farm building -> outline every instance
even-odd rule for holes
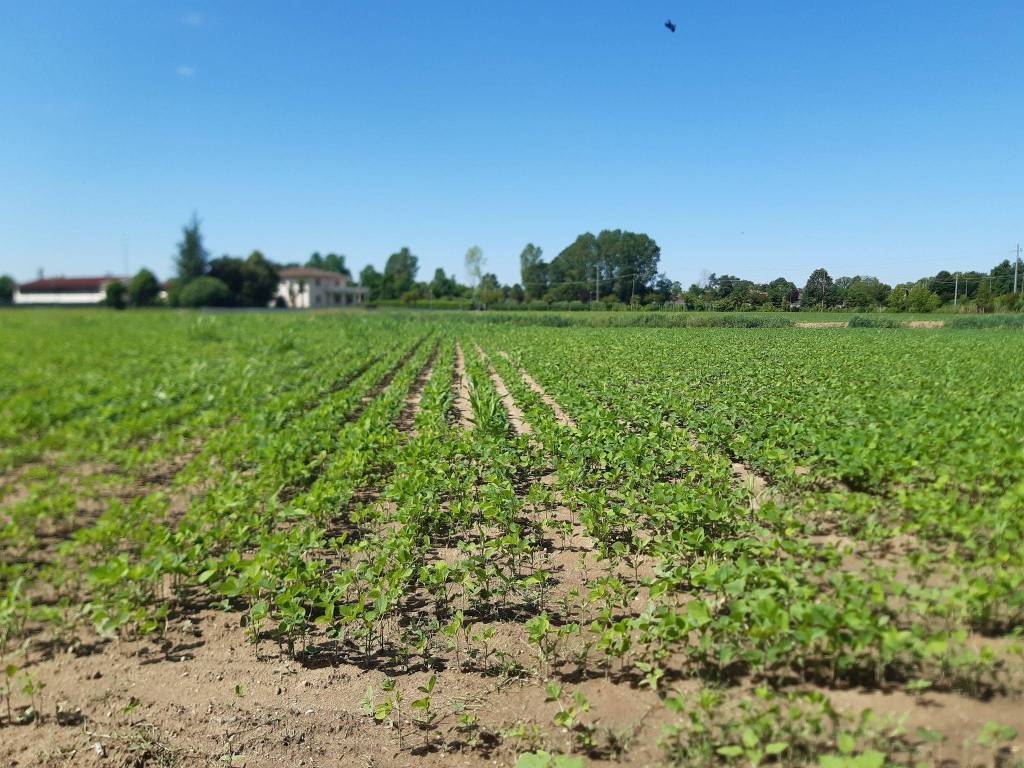
[[[279,272],[280,281],[275,302],[278,306],[286,306],[292,308],[323,308],[366,304],[369,292],[367,288],[349,284],[349,277],[340,273],[307,267],[282,268]]]
[[[111,283],[120,281],[127,284],[131,279],[108,275],[100,277],[66,277],[42,278],[18,286],[14,293],[13,300],[16,305],[88,305],[97,304],[105,298],[106,287]]]

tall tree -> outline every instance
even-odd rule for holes
[[[177,245],[178,251],[176,262],[178,286],[182,287],[190,281],[204,275],[208,265],[208,254],[203,244],[203,240],[198,217],[194,214],[190,222],[184,227],[182,240]]]
[[[485,261],[482,249],[478,246],[474,245],[469,248],[466,253],[464,259],[466,271],[469,278],[471,287],[476,291],[480,288],[480,284],[482,275],[482,269]]]
[[[655,241],[645,234],[616,230],[605,230],[596,236],[590,233],[582,234],[552,260],[547,269],[549,284],[548,296],[556,300],[585,300],[598,292],[603,295],[613,294],[621,301],[628,301],[635,296],[642,296],[651,291],[658,275],[657,268],[660,257],[660,250]]]
[[[823,268],[818,268],[811,273],[805,286],[801,301],[803,308],[808,308],[816,306],[822,309],[832,304],[834,296],[834,283],[827,271]]]
[[[655,241],[646,234],[617,230],[604,230],[598,236],[598,246],[600,254],[600,272],[611,282],[610,291],[622,302],[631,301],[634,296],[642,296],[654,289],[654,281],[658,278],[657,269],[660,258],[660,249]],[[602,284],[601,288],[603,293],[610,288]]]
[[[542,298],[547,290],[547,266],[543,260],[543,252],[541,248],[529,242],[523,249],[520,255],[520,266],[522,285],[526,299],[534,300]]]
[[[403,247],[399,252],[391,254],[386,263],[383,275],[383,283],[382,290],[384,298],[399,298],[402,294],[414,289],[416,276],[418,271],[418,258],[410,252],[409,247]]]

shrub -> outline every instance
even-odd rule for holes
[[[105,306],[120,310],[124,309],[126,305],[127,295],[127,288],[118,280],[107,285],[105,291],[105,297],[101,303]]]
[[[232,296],[230,290],[224,282],[216,278],[204,276],[192,280],[182,287],[178,296],[178,303],[184,307],[225,306],[232,305]]]
[[[142,269],[135,275],[128,288],[128,295],[131,304],[136,307],[150,306],[157,303],[161,287],[155,275],[149,269]]]

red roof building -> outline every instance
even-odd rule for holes
[[[104,299],[107,285],[117,281],[127,284],[130,278],[107,275],[99,277],[65,277],[43,278],[19,285],[14,296],[14,304],[74,304],[79,305],[96,304]]]

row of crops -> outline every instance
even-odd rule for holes
[[[578,758],[663,761],[672,764],[872,766],[1013,759],[1016,723],[978,719],[967,734],[907,725],[871,695],[892,692],[970,709],[974,702],[1020,700],[1024,620],[1024,337],[1012,330],[572,329],[481,324],[448,317],[410,315],[210,316],[159,313],[122,317],[85,312],[5,315],[0,338],[0,641],[9,700],[32,688],[42,647],[97,638],[159,637],[173,622],[216,608],[234,616],[255,657],[360,668],[368,677],[364,715],[407,750],[442,741],[480,757],[502,748],[526,765],[570,764]],[[498,715],[505,701],[536,701],[531,722],[511,725]],[[864,707],[839,705],[850,690],[864,693]],[[466,690],[489,697],[486,708],[467,705]]]

